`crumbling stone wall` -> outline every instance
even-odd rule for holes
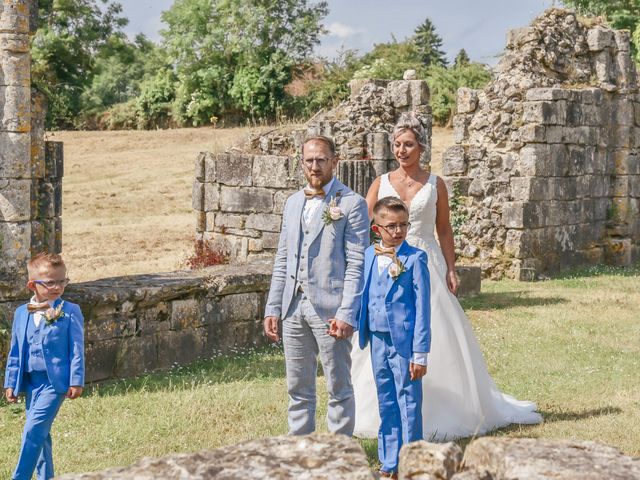
[[[216,266],[197,271],[186,271],[112,278],[70,285],[65,292],[65,298],[80,305],[85,319],[86,380],[90,382],[138,375],[148,371],[169,368],[176,364],[185,364],[200,358],[209,358],[264,344],[266,340],[263,334],[262,320],[270,279],[271,267],[263,263],[255,262],[239,270],[233,266]],[[0,378],[4,373],[5,353],[0,359]],[[11,315],[16,305],[0,304],[0,314],[3,307],[12,307],[6,312]]]
[[[262,154],[292,156],[298,159],[305,136],[324,135],[334,139],[340,160],[336,177],[355,191],[364,196],[374,178],[395,168],[396,164],[390,147],[389,136],[401,113],[408,111],[415,113],[427,131],[427,148],[421,160],[427,169],[431,159],[432,115],[429,103],[430,94],[427,83],[423,80],[414,80],[409,72],[404,80],[397,81],[366,79],[353,80],[350,84],[351,93],[349,98],[332,110],[319,112],[307,122],[304,128],[292,130],[285,128],[276,130],[254,138],[245,148],[246,151]]]
[[[37,14],[37,0],[3,0],[0,4],[0,301],[25,297],[26,270],[25,263],[32,251],[45,250],[59,252],[61,248],[61,208],[62,144],[44,141],[44,124],[45,106],[43,97],[31,91],[29,42],[31,34],[35,31],[35,21]]]
[[[626,265],[639,258],[640,228],[638,209],[640,194],[640,164],[637,157],[640,144],[640,109],[636,71],[630,53],[628,32],[612,30],[599,22],[579,19],[570,10],[550,9],[533,22],[531,26],[509,32],[506,51],[498,66],[496,78],[482,91],[461,89],[458,94],[458,113],[454,119],[455,145],[445,152],[442,165],[449,184],[465,197],[464,212],[466,218],[456,243],[463,259],[481,265],[485,274],[494,277],[506,275],[525,280],[572,266],[605,262]]]
[[[197,222],[197,239],[209,242],[215,250],[226,253],[234,261],[244,261],[273,255],[277,248],[284,204],[288,196],[298,190],[306,183],[298,165],[298,160],[292,156],[254,155],[246,153],[221,154],[201,153],[197,160],[192,200]]]
[[[318,113],[303,129],[278,129],[254,138],[242,148],[234,148],[228,153],[215,155],[203,152],[197,159],[192,199],[197,221],[197,238],[211,243],[214,249],[228,253],[233,260],[245,261],[273,256],[277,247],[285,199],[306,184],[299,165],[302,144],[306,136],[325,135],[334,138],[340,160],[336,177],[364,196],[374,178],[390,170],[395,164],[388,137],[401,113],[410,110],[416,113],[427,130],[429,147],[422,160],[427,166],[430,160],[431,125],[432,119],[429,104],[429,92],[426,82],[419,80],[388,81],[384,80],[359,80],[351,83],[351,97],[331,111]]]

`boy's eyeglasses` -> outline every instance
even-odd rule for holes
[[[34,283],[44,286],[45,288],[50,289],[56,287],[56,286],[65,287],[69,284],[70,280],[69,278],[64,278],[66,279],[58,280],[49,280],[45,281],[41,280],[34,280]]]
[[[412,224],[408,222],[406,223],[405,223],[385,225],[375,224],[379,227],[382,228],[386,231],[388,232],[403,231],[408,229],[411,225]]]

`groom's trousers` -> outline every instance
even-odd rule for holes
[[[282,333],[285,355],[289,403],[288,413],[289,435],[304,435],[315,431],[317,358],[320,356],[328,391],[327,425],[330,432],[352,435],[355,422],[355,404],[353,388],[351,381],[351,339],[338,340],[327,334],[328,324],[317,315],[311,303],[303,292],[299,292],[293,300],[288,312],[283,321]]]

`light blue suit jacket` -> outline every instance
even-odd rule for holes
[[[386,285],[385,310],[390,330],[391,339],[398,353],[404,358],[411,359],[413,352],[429,352],[431,339],[430,321],[431,317],[430,298],[430,281],[426,251],[410,246],[405,240],[397,252],[397,258],[404,265],[405,271],[394,280],[389,274]],[[372,269],[375,264],[375,246],[371,245],[365,252],[365,276],[366,280],[363,294],[361,298],[361,306],[358,320],[360,348],[365,348],[370,334],[368,316],[369,290]]]
[[[56,392],[62,394],[67,392],[70,386],[84,386],[84,320],[79,305],[64,301],[62,316],[50,325],[42,325],[42,341],[43,355],[48,376],[50,381]],[[12,388],[16,394],[25,392],[24,376],[27,366],[27,359],[25,353],[27,324],[31,316],[25,304],[17,308],[14,317],[12,328],[11,343],[5,372],[4,389]],[[54,309],[63,300],[59,299],[54,304]]]
[[[364,258],[364,251],[368,243],[368,232],[369,226],[367,206],[363,198],[335,179],[321,207],[322,211],[327,208],[331,199],[336,199],[338,207],[342,210],[343,218],[326,225],[322,222],[320,215],[316,216],[305,237],[309,242],[309,255],[303,261],[308,273],[309,291],[305,292],[319,317],[325,321],[334,318],[341,320],[355,327],[362,289]],[[305,201],[304,192],[301,190],[290,196],[285,204],[278,248],[275,259],[271,284],[264,316],[275,316],[281,318],[286,315],[295,293],[297,273],[301,260],[298,253],[301,236],[301,218]]]

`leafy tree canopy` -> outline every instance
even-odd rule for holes
[[[97,55],[102,47],[114,36],[124,38],[121,28],[127,24],[127,20],[121,16],[122,8],[119,3],[108,0],[39,0],[38,29],[32,40],[32,82],[36,88],[45,94],[49,100],[48,126],[70,126],[82,107],[80,97],[83,90],[92,82]]]
[[[176,97],[178,115],[184,120],[197,124],[208,123],[212,117],[224,114],[248,115],[259,118],[273,115],[285,97],[284,87],[291,79],[293,66],[308,57],[324,31],[320,23],[328,12],[326,1],[313,4],[306,0],[176,0],[170,9],[163,13],[163,20],[168,26],[162,33],[170,62],[174,65],[179,84]]]

